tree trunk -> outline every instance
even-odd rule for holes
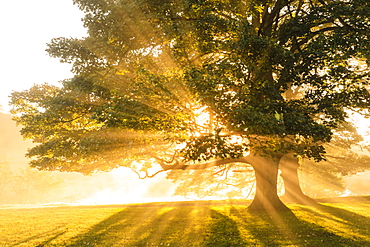
[[[252,211],[269,212],[281,211],[285,211],[289,210],[282,202],[279,198],[277,194],[277,180],[279,164],[279,158],[264,157],[256,155],[254,158],[255,160],[252,165],[254,167],[256,179],[256,195],[248,209]]]
[[[315,201],[303,193],[300,186],[298,174],[299,163],[297,158],[292,155],[294,154],[287,154],[281,158],[280,163],[280,169],[282,172],[281,177],[283,178],[284,184],[285,194],[281,197],[284,201],[307,205],[315,204]]]

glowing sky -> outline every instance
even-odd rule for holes
[[[66,64],[60,64],[58,59],[51,58],[45,53],[46,45],[52,38],[61,37],[84,37],[86,32],[81,21],[83,14],[74,4],[72,0],[2,0],[0,6],[0,28],[1,32],[0,47],[0,52],[1,56],[0,63],[0,104],[5,111],[9,110],[8,104],[9,100],[8,95],[13,91],[21,91],[30,88],[33,84],[54,83],[71,77],[70,66]]]

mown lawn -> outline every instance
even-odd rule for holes
[[[228,246],[308,246],[312,247],[323,246],[370,246],[370,197],[353,197],[333,199],[319,200],[317,207],[289,204],[293,212],[270,215],[251,213],[247,211],[247,203],[236,201],[158,203],[127,205],[34,208],[24,209],[0,209],[0,246],[134,246]]]

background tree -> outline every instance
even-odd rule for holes
[[[9,162],[4,158],[1,158],[0,161],[0,178],[1,176],[0,185],[0,204],[6,203],[7,201],[6,197],[7,198],[9,195],[9,194],[13,189],[13,184],[10,182],[12,182],[14,178],[14,174],[11,170],[9,166]]]
[[[23,204],[33,204],[54,202],[59,199],[63,191],[62,191],[64,180],[50,173],[39,171],[28,167],[23,169],[19,169],[15,174],[13,183],[13,190],[15,194],[15,197],[12,202],[15,202]]]
[[[330,196],[339,196],[344,194],[345,190],[348,190],[347,184],[344,178],[353,176],[369,170],[370,166],[370,156],[361,152],[356,152],[350,149],[346,149],[338,147],[331,147],[327,147],[328,153],[327,160],[316,164],[308,160],[303,162],[301,166],[302,188],[305,192],[311,196],[317,197]]]
[[[13,112],[18,123],[23,125],[22,134],[40,144],[27,153],[34,158],[30,165],[43,170],[75,171],[89,173],[97,170],[106,171],[122,165],[137,167],[137,172],[149,177],[162,171],[175,170],[200,169],[237,163],[247,163],[253,166],[257,181],[256,196],[249,209],[264,210],[286,210],[277,195],[276,187],[279,161],[285,155],[290,154],[319,161],[324,159],[325,151],[323,144],[331,140],[333,129],[346,120],[348,108],[368,115],[369,101],[367,59],[369,55],[370,6],[368,0],[344,1],[260,0],[246,1],[192,0],[182,1],[74,0],[85,13],[84,23],[88,30],[88,37],[79,40],[62,38],[54,39],[49,45],[49,54],[73,65],[74,78],[64,81],[61,89],[47,85],[37,86],[12,96]],[[203,123],[197,121],[196,115],[208,115],[208,120]],[[154,164],[159,165],[160,170],[150,174]],[[363,67],[353,61],[364,61]],[[300,97],[291,97],[298,90]]]
[[[345,187],[343,177],[350,176],[362,172],[370,168],[370,158],[366,152],[362,152],[359,150],[368,146],[363,146],[363,137],[357,133],[357,129],[350,123],[343,123],[338,128],[333,131],[333,136],[330,143],[325,144],[326,156],[326,160],[316,163],[310,160],[300,160],[290,155],[283,158],[280,163],[280,168],[282,172],[281,176],[283,177],[285,190],[284,199],[290,201],[307,204],[312,203],[312,200],[303,194],[299,181],[298,172],[302,176],[305,183],[303,184],[305,191],[314,196],[318,196],[317,191],[321,191],[321,195],[338,195],[342,194]]]
[[[58,199],[58,194],[63,186],[63,179],[57,177],[53,174],[38,171],[29,167],[22,169],[15,169],[14,165],[12,166],[10,162],[4,158],[0,160],[0,204],[20,204],[43,203],[53,202],[53,200]]]

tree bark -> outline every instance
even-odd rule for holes
[[[314,200],[304,194],[300,186],[298,174],[299,163],[297,158],[292,155],[294,154],[287,154],[281,158],[279,166],[281,171],[282,171],[281,176],[283,178],[284,184],[285,193],[282,197],[283,201],[296,203],[300,204],[309,205],[315,204]]]
[[[252,211],[267,212],[286,211],[290,211],[282,202],[279,198],[277,194],[277,180],[279,164],[279,158],[265,157],[255,155],[255,162],[252,163],[253,168],[254,166],[256,181],[256,193],[255,197],[250,205],[248,209]]]

